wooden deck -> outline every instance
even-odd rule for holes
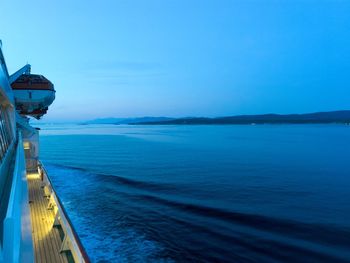
[[[68,259],[65,253],[60,253],[61,244],[62,242],[58,228],[53,227],[54,217],[54,211],[47,209],[49,201],[44,196],[44,190],[42,186],[42,182],[38,174],[28,174],[27,176],[28,180],[29,196],[32,230],[33,241],[35,258],[35,262],[39,262],[42,263],[47,262],[51,263],[68,262]]]

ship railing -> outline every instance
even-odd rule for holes
[[[55,189],[47,172],[43,164],[38,160],[39,166],[39,173],[43,182],[44,186],[44,193],[49,199],[49,208],[54,210],[55,216],[54,226],[58,226],[62,227],[64,235],[61,245],[61,252],[70,251],[72,255],[75,262],[91,262],[84,248],[64,207],[60,199],[56,193]]]
[[[16,156],[11,185],[7,210],[3,225],[4,229],[3,234],[3,262],[9,263],[16,262],[30,262],[33,257],[33,250],[31,233],[30,222],[30,216],[28,206],[28,188],[26,178],[24,150],[23,150],[21,133],[19,133],[16,149]]]

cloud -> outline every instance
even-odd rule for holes
[[[158,63],[152,62],[127,61],[122,61],[101,60],[97,61],[88,61],[85,65],[84,69],[87,70],[109,71],[131,71],[136,72],[155,71],[159,71],[162,67],[162,65]]]
[[[158,78],[165,75],[164,68],[161,64],[152,62],[125,61],[98,60],[100,61],[89,61],[88,63],[84,63],[84,65],[81,69],[80,73],[93,82],[98,81],[107,81],[111,83],[128,84],[126,83],[134,82],[138,80],[142,81],[142,80]]]

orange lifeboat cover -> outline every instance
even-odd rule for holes
[[[13,90],[50,90],[54,91],[54,85],[47,79],[43,76],[42,75],[30,74],[23,74],[15,81],[11,84],[11,86]]]

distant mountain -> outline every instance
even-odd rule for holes
[[[123,118],[100,118],[98,119],[97,119],[86,121],[80,124],[113,124],[118,122],[124,120]]]
[[[169,121],[174,120],[174,118],[162,117],[141,117],[137,118],[126,118],[115,123],[116,124],[136,124],[143,123],[154,122],[158,122]]]
[[[275,114],[251,115],[243,115],[223,117],[214,118],[198,117],[181,118],[169,120],[157,121],[138,122],[137,124],[160,125],[181,125],[222,124],[280,124],[284,123],[297,124],[303,124],[312,123],[316,124],[337,123],[350,123],[350,110],[344,110],[340,111],[321,112],[302,114],[289,114],[285,115]]]
[[[84,125],[95,124],[134,124],[143,123],[156,122],[169,121],[173,120],[173,118],[163,117],[141,117],[137,118],[101,118],[88,121],[82,123],[80,123]]]

